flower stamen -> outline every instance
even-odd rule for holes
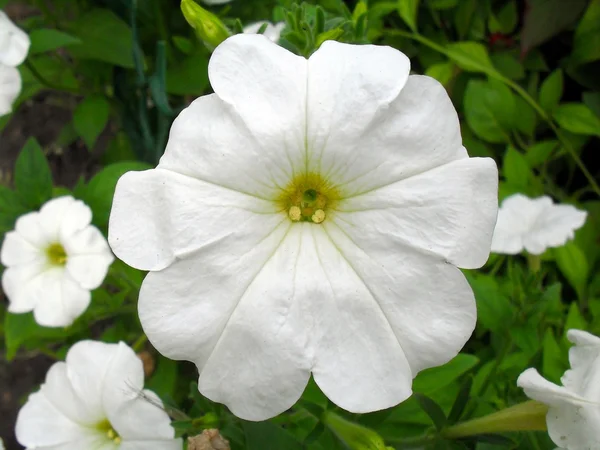
[[[67,261],[67,255],[65,250],[63,246],[59,243],[53,243],[47,248],[46,252],[48,261],[51,265],[58,266],[64,266]]]
[[[303,174],[293,179],[278,200],[287,212],[290,219],[294,222],[311,222],[317,224],[322,223],[327,216],[327,208],[332,206],[340,197],[336,189],[331,186],[317,174],[307,173],[309,174]]]

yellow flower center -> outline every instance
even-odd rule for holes
[[[327,216],[327,212],[340,198],[337,189],[325,181],[320,175],[312,173],[305,173],[296,176],[282,192],[277,201],[287,213],[290,219],[294,222],[311,222],[317,224],[323,223]]]
[[[99,431],[106,435],[107,438],[112,441],[116,444],[121,444],[121,438],[118,434],[114,429],[108,420],[103,420],[105,421],[100,422],[96,427]]]
[[[46,251],[49,263],[52,265],[60,266],[64,266],[67,261],[67,255],[65,250],[63,246],[59,243],[54,243],[49,246]]]

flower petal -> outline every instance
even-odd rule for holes
[[[36,247],[26,240],[15,231],[12,231],[5,234],[4,240],[0,252],[0,260],[3,265],[8,266],[14,266],[24,264],[37,262],[40,263],[45,260],[45,255]]]
[[[358,239],[362,233],[371,233],[383,240],[393,240],[427,253],[433,252],[461,268],[477,268],[482,266],[488,258],[493,231],[496,220],[498,175],[495,162],[489,158],[464,158],[387,186],[340,202],[333,216],[337,224]]]
[[[394,238],[382,239],[381,234],[365,228],[353,227],[334,218],[323,222],[324,228],[339,252],[353,269],[370,293],[368,299],[371,306],[381,308],[409,362],[413,378],[421,370],[443,364],[455,357],[468,339],[474,329],[476,320],[476,306],[473,292],[460,270],[444,261],[438,256],[417,250]]]
[[[173,439],[171,440],[141,441],[125,441],[120,444],[119,450],[180,450],[184,447],[181,439]]]
[[[346,196],[356,195],[387,185],[452,161],[467,157],[466,150],[462,147],[459,120],[455,109],[443,86],[432,78],[414,75],[408,77],[408,60],[399,52],[385,47],[355,46],[347,47],[340,44],[325,42],[323,53],[319,50],[310,58],[309,79],[308,148],[310,152],[310,170],[320,173]],[[339,69],[330,68],[330,60],[335,61]],[[333,52],[339,52],[340,57],[333,57]]]
[[[13,23],[3,11],[0,11],[0,64],[15,67],[21,64],[25,59],[28,53],[30,45],[30,40],[27,34]]]
[[[115,430],[125,441],[133,441],[140,440],[145,441],[162,440],[167,441],[175,438],[175,432],[171,424],[171,420],[163,408],[162,402],[157,395],[150,391],[145,390],[136,397],[119,404],[118,408],[113,410],[109,419]],[[179,441],[180,445],[181,450],[181,441]]]
[[[13,104],[21,91],[22,87],[22,81],[20,73],[16,68],[4,65],[0,63],[0,116],[1,116],[11,113]]]
[[[51,268],[44,272],[30,283],[26,290],[27,294],[38,299],[34,311],[34,317],[37,323],[43,326],[54,327],[62,327],[71,325],[87,308],[91,299],[90,291],[83,288],[65,272],[64,268]]]
[[[582,330],[571,329],[567,332],[567,336],[570,341],[575,344],[569,351],[569,358],[571,369],[565,372],[561,379],[562,383],[565,387],[587,399],[600,401],[600,338]]]
[[[309,351],[305,347],[307,329],[300,316],[301,303],[294,294],[294,286],[305,292],[298,283],[294,284],[294,271],[298,250],[298,237],[287,218],[283,217],[280,225],[267,227],[255,223],[253,231],[244,227],[204,248],[188,260],[179,260],[165,270],[148,274],[142,286],[139,302],[139,316],[145,331],[153,345],[164,355],[172,359],[185,359],[194,361],[200,370],[199,389],[207,396],[215,401],[225,402],[237,416],[251,420],[261,420],[275,415],[290,407],[302,393],[310,372]]]
[[[70,420],[54,407],[42,392],[38,392],[30,395],[27,402],[21,409],[18,415],[15,429],[16,437],[20,444],[29,448],[43,448],[57,446],[61,449],[73,450],[87,448],[96,448],[100,437],[98,431],[81,425]],[[92,446],[89,444],[97,444]]]
[[[529,398],[539,401],[552,407],[559,406],[565,404],[580,405],[587,402],[584,398],[566,388],[550,382],[541,376],[536,369],[529,368],[520,375],[517,380],[517,386],[521,387]]]
[[[66,266],[66,269],[73,279],[80,284],[82,288],[92,290],[98,288],[102,283],[108,271],[108,269],[114,260],[112,253],[107,252],[102,254],[82,255],[69,256]]]
[[[62,243],[70,236],[90,225],[92,217],[91,209],[81,200],[77,200],[70,196],[65,196],[53,199],[44,204],[40,210],[39,220],[47,230],[54,230],[54,234],[53,239]]]
[[[548,431],[548,434],[555,444],[565,449],[582,450],[600,449],[600,435],[598,431],[600,428],[600,416],[597,403],[587,408],[566,403],[559,406],[550,408],[546,418]]]
[[[274,214],[278,208],[273,203],[166,170],[156,169],[142,172],[130,172],[121,177],[117,185],[109,225],[109,242],[116,255],[130,265],[142,270],[160,270],[170,265],[176,258],[188,255],[202,247],[225,238],[242,230],[240,237],[248,230],[254,230],[263,227],[273,227],[282,219]]]
[[[13,313],[23,313],[32,311],[35,307],[43,298],[39,291],[38,278],[48,269],[45,262],[36,261],[30,264],[26,264],[5,269],[2,276],[2,287],[9,301],[8,310]]]
[[[44,250],[48,245],[52,243],[55,238],[56,230],[49,230],[47,226],[41,222],[39,212],[30,212],[19,217],[15,224],[15,231],[33,246]]]

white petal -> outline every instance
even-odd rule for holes
[[[30,283],[27,290],[29,295],[36,297],[38,299],[34,311],[34,317],[37,323],[43,326],[54,327],[62,327],[71,325],[87,308],[91,299],[91,295],[89,290],[83,288],[65,272],[64,268],[51,268],[44,272]]]
[[[22,88],[22,82],[20,73],[16,68],[4,65],[0,63],[0,116],[8,114],[12,112],[12,106],[20,93]]]
[[[562,448],[573,450],[592,450],[600,448],[600,434],[597,432],[600,428],[600,406],[597,404],[590,407],[582,407],[566,403],[555,407],[551,407],[547,415],[547,426],[549,434],[554,443]]]
[[[568,389],[550,382],[543,378],[536,369],[530,368],[522,373],[517,380],[517,385],[522,388],[528,397],[546,404],[552,407],[557,407],[565,404],[580,405],[587,403],[585,399]]]
[[[50,403],[43,393],[38,392],[30,395],[27,402],[21,409],[18,415],[15,429],[16,437],[20,444],[30,448],[43,448],[55,446],[71,450],[95,447],[74,447],[74,443],[84,444],[95,443],[98,439],[98,431],[76,423],[66,417]]]
[[[47,246],[56,241],[57,229],[50,229],[41,222],[39,212],[32,212],[21,216],[17,220],[15,224],[15,231],[22,237],[35,247],[46,250]]]
[[[9,300],[8,310],[13,313],[25,313],[33,310],[39,301],[43,300],[42,292],[40,290],[40,278],[47,269],[46,262],[34,262],[32,263],[8,268],[3,272],[2,279],[2,287]]]
[[[118,408],[113,410],[109,419],[115,430],[125,441],[132,441],[141,440],[145,441],[160,440],[172,440],[175,436],[175,432],[171,424],[171,420],[163,408],[161,400],[151,391],[145,390],[137,397],[126,401],[120,404]]]
[[[396,50],[384,47],[350,46],[328,41],[310,58],[308,113],[308,147],[310,154],[310,170],[321,173],[326,179],[339,186],[346,195],[356,195],[400,180],[454,160],[467,157],[466,150],[462,147],[458,116],[443,86],[432,78],[421,76],[408,76],[409,64],[405,56]]]
[[[16,231],[12,231],[5,234],[4,240],[0,252],[0,262],[7,267],[36,262],[40,263],[46,260],[43,252],[21,236]]]
[[[281,32],[285,27],[285,23],[281,22],[276,24],[273,24],[267,21],[259,21],[248,25],[243,28],[243,32],[247,34],[253,34],[258,33],[262,26],[267,24],[266,28],[262,34],[273,42],[277,42],[279,40]]]
[[[448,164],[362,195],[343,200],[336,206],[335,219],[342,227],[351,229],[356,239],[363,233],[373,233],[384,241],[393,240],[428,253],[432,252],[463,268],[477,268],[482,266],[488,258],[493,231],[496,220],[498,179],[496,166],[493,160],[488,158],[466,158]]]
[[[182,439],[173,439],[171,440],[143,441],[125,441],[120,444],[119,450],[180,450],[183,448],[183,444]]]
[[[347,258],[336,243],[330,239],[323,227],[303,223],[304,232],[302,245],[303,263],[306,267],[306,280],[298,280],[296,285],[308,284],[311,290],[304,301],[312,305],[312,313],[304,320],[310,320],[314,329],[315,353],[314,379],[329,399],[343,408],[356,413],[370,412],[394,406],[411,395],[412,372],[403,349],[404,344],[403,337],[394,330],[382,299],[362,278],[355,265],[355,261]]]
[[[80,284],[82,288],[92,290],[98,288],[102,283],[108,271],[109,267],[114,260],[112,253],[108,252],[98,254],[69,256],[66,266],[66,269],[73,279]]]
[[[66,252],[69,257],[111,253],[107,241],[99,229],[90,225],[72,234],[61,242]]]
[[[178,261],[165,270],[148,274],[142,286],[139,302],[139,316],[145,331],[153,345],[164,355],[173,359],[185,359],[194,361],[200,370],[199,388],[204,394],[215,401],[225,402],[238,416],[251,420],[261,420],[275,415],[290,407],[300,397],[311,370],[305,345],[307,329],[301,318],[302,303],[294,295],[294,266],[297,256],[297,237],[283,239],[292,228],[287,217],[283,217],[280,225],[249,230],[244,227],[215,243],[205,247],[192,258]],[[299,286],[297,295],[307,292]]]
[[[202,0],[203,3],[211,5],[219,5],[231,2],[233,0]]]
[[[570,329],[567,334],[568,339],[575,344],[569,351],[569,358],[571,369],[565,372],[561,380],[564,386],[569,389],[587,399],[600,404],[600,338],[581,330]]]
[[[269,214],[276,212],[277,208],[273,203],[166,170],[156,169],[142,172],[130,172],[121,177],[117,185],[109,225],[109,242],[116,255],[130,265],[143,270],[159,270],[168,266],[178,257],[185,257],[200,248],[217,242],[241,230],[243,236],[245,231],[265,227],[273,227],[281,220],[279,215]]]
[[[21,64],[25,59],[29,50],[30,44],[29,36],[12,22],[4,12],[0,11],[0,64],[15,67]]]
[[[392,238],[382,239],[380,234],[357,227],[352,227],[334,217],[323,222],[324,228],[339,252],[352,268],[370,293],[368,299],[371,307],[381,309],[394,332],[409,363],[413,378],[421,370],[443,364],[455,357],[473,332],[476,320],[476,307],[473,292],[460,270],[444,261],[438,256],[412,249],[403,242]]]
[[[53,199],[44,204],[40,210],[40,214],[39,219],[43,226],[50,230],[55,230],[54,240],[62,242],[75,233],[85,228],[90,224],[92,217],[91,209],[82,201],[69,196],[65,196]]]

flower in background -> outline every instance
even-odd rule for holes
[[[0,11],[0,116],[10,113],[12,110],[12,105],[20,93],[22,85],[21,77],[16,67],[22,63],[25,59],[29,50],[30,44],[30,40],[27,34],[15,25],[4,12]]]
[[[272,41],[276,43],[279,39],[282,31],[285,27],[285,22],[280,22],[276,24],[266,21],[260,21],[248,25],[244,27],[243,32],[247,34],[256,34],[261,28],[264,24],[268,24],[262,34]]]
[[[208,73],[215,93],[197,99],[175,119],[165,153],[156,169],[125,174],[117,184],[109,226],[109,241],[116,255],[135,268],[148,270],[139,297],[139,317],[152,344],[167,357],[194,361],[200,371],[199,390],[210,399],[227,404],[237,416],[259,421],[285,411],[299,399],[311,374],[324,393],[340,407],[359,413],[388,408],[411,396],[412,378],[423,369],[445,363],[455,356],[475,329],[476,309],[473,292],[458,267],[478,268],[487,260],[497,212],[497,167],[491,158],[469,158],[462,144],[457,114],[443,86],[430,77],[409,76],[410,62],[404,54],[389,47],[325,42],[308,60],[295,55],[260,35],[240,34],[228,39],[213,52]]]
[[[587,450],[600,448],[600,435],[598,431],[600,427],[600,338],[581,330],[569,330],[567,336],[570,341],[575,344],[569,351],[570,370],[566,371],[561,380],[563,386],[559,386],[546,380],[533,368],[528,369],[520,375],[517,381],[517,385],[524,389],[526,396],[550,406],[546,418],[548,433],[555,444],[562,448],[570,450]]]
[[[548,248],[561,246],[574,237],[574,231],[583,226],[588,213],[578,209],[571,205],[559,204],[554,204],[551,198],[544,196],[533,199],[521,194],[514,194],[503,201],[498,213],[498,218],[492,241],[492,252],[512,255],[517,254],[525,250],[531,254],[536,255],[544,253]]]
[[[143,390],[144,378],[142,363],[131,348],[122,342],[114,344],[92,341],[80,341],[71,347],[66,356],[66,362],[58,362],[51,366],[39,391],[30,395],[27,401],[18,414],[16,426],[16,436],[19,443],[28,449],[69,449],[180,450],[184,447],[181,439],[175,439],[175,432],[159,398],[151,391]]]
[[[0,438],[0,450],[5,450],[4,444],[2,438]]]
[[[8,310],[13,313],[33,312],[35,319],[40,325],[57,327],[70,325],[89,306],[91,295],[90,291],[100,286],[114,258],[102,233],[95,227],[91,225],[92,211],[84,203],[69,196],[49,200],[39,211],[26,214],[17,219],[14,231],[6,233],[0,252],[0,261],[8,268],[3,272],[2,287],[9,300]]]

